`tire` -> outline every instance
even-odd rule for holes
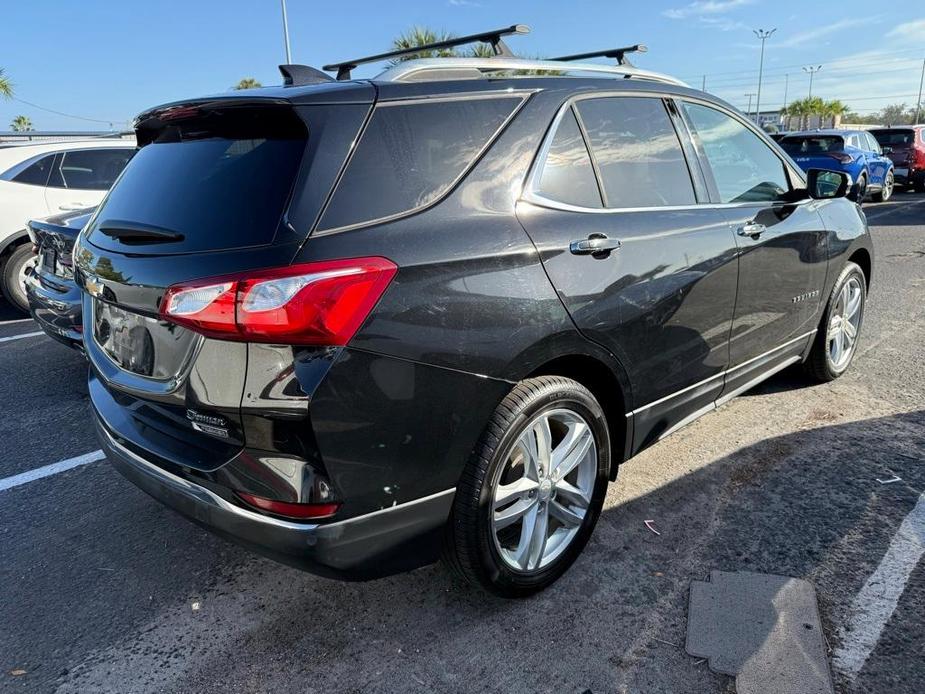
[[[867,196],[868,180],[866,170],[858,177],[857,188],[858,193],[857,198],[857,203],[860,204],[864,202]]]
[[[22,311],[28,312],[29,308],[24,286],[21,280],[24,269],[34,256],[30,244],[24,243],[16,247],[8,257],[3,266],[1,278],[3,294],[12,305]]]
[[[460,479],[447,529],[443,558],[453,571],[463,579],[504,598],[524,598],[549,586],[567,570],[584,548],[599,517],[607,487],[611,458],[609,432],[604,412],[592,393],[575,381],[560,376],[544,376],[520,381],[495,410]],[[535,451],[544,450],[536,431],[551,433],[551,465],[543,465],[544,457],[538,454],[539,464],[535,465],[526,446],[536,443]],[[579,460],[572,471],[556,481],[555,460],[565,449],[582,452],[564,458],[571,462]],[[514,517],[519,518],[499,530],[496,526]],[[581,492],[583,501],[572,504],[575,492]],[[505,492],[511,495],[507,502],[499,502]],[[516,556],[524,556],[522,565],[516,566]],[[545,467],[545,472],[530,476],[539,467]],[[522,487],[516,493],[502,490]],[[543,532],[531,533],[530,529],[542,528]],[[581,516],[581,503],[587,504]],[[568,526],[560,517],[568,517]],[[544,430],[542,421],[550,422]]]
[[[889,200],[894,190],[895,182],[893,171],[891,169],[887,174],[884,180],[883,188],[872,196],[875,202],[885,202]]]
[[[866,300],[866,279],[860,267],[852,262],[848,262],[835,282],[809,356],[804,365],[806,372],[814,379],[820,382],[829,382],[841,376],[849,367],[856,353],[861,331]],[[844,326],[846,319],[845,301],[847,296],[849,311],[855,295],[858,302],[856,309],[847,317],[847,321],[854,329],[854,334],[851,338]],[[842,346],[850,339],[850,345],[845,352],[837,352],[833,341],[843,339]],[[841,338],[834,336],[836,328],[842,331]]]

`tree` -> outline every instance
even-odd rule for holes
[[[13,87],[11,82],[8,77],[4,76],[4,72],[3,68],[0,68],[0,96],[8,99],[13,97]]]
[[[433,43],[449,40],[453,38],[453,34],[443,31],[438,32],[425,27],[413,26],[411,29],[401,34],[393,40],[393,50],[403,50]],[[399,57],[391,61],[393,64],[414,58],[448,57],[459,56],[454,48],[444,48],[436,50],[428,50]]]
[[[19,115],[14,118],[10,124],[10,129],[15,132],[25,132],[34,130],[31,120],[26,115]]]
[[[240,80],[232,89],[239,90],[250,89],[255,88],[259,88],[263,86],[259,81],[252,77],[247,77]]]
[[[911,122],[912,115],[907,108],[905,103],[888,105],[879,112],[879,120],[889,126],[901,124],[905,124]]]

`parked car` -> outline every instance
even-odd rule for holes
[[[812,168],[840,170],[849,174],[857,187],[856,195],[859,201],[871,197],[879,203],[888,200],[892,195],[895,179],[893,162],[883,154],[879,144],[867,131],[835,130],[816,130],[790,134],[779,141],[780,145],[804,171]]]
[[[504,596],[522,596],[549,586],[581,553],[601,512],[606,489],[623,461],[783,368],[802,362],[813,379],[838,378],[853,361],[874,259],[864,214],[846,197],[850,178],[842,172],[800,171],[760,130],[729,105],[671,78],[631,67],[497,57],[406,60],[370,80],[350,80],[351,63],[337,66],[338,82],[306,67],[286,86],[230,93],[155,107],[137,117],[138,152],[78,240],[75,261],[84,295],[83,334],[90,365],[89,393],[100,442],[113,464],[136,485],[201,525],[275,559],[325,575],[359,580],[413,568],[443,556],[462,577]]]
[[[0,148],[0,290],[13,305],[24,311],[29,310],[25,289],[25,270],[34,260],[34,254],[28,241],[27,220],[98,205],[101,200],[134,152],[135,142],[128,140],[97,139],[80,141],[33,142]]]
[[[95,207],[62,213],[42,220],[31,220],[28,224],[28,234],[36,253],[35,265],[26,268],[26,293],[31,315],[45,333],[66,345],[82,350],[83,341],[81,308],[82,304],[81,292],[74,280],[72,253],[77,236],[91,217]]]
[[[894,165],[894,172],[896,183],[903,186],[911,187],[917,192],[925,192],[925,124],[874,129],[870,131],[881,147],[885,155],[891,159]]]

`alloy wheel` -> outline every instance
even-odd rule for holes
[[[863,291],[859,279],[851,276],[840,291],[834,307],[830,316],[827,334],[828,355],[833,369],[839,371],[845,367],[850,360],[856,345],[862,314]]]
[[[576,537],[590,506],[597,470],[597,448],[592,430],[585,419],[573,410],[561,408],[541,413],[532,420],[517,439],[503,465],[499,466],[491,489],[491,530],[496,550],[506,565],[515,572],[531,572],[546,567],[558,557]]]

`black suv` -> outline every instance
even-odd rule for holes
[[[816,170],[805,175],[756,127],[726,103],[674,80],[625,65],[520,60],[502,54],[494,58],[436,58],[400,62],[372,80],[350,80],[349,70],[360,61],[339,65],[337,82],[309,68],[284,66],[288,86],[237,92],[157,107],[137,118],[138,152],[81,235],[74,255],[81,286],[90,393],[101,443],[114,465],[140,488],[209,529],[281,561],[329,576],[363,579],[420,566],[443,555],[463,577],[505,596],[529,595],[559,577],[586,545],[620,462],[783,368],[802,361],[813,378],[829,381],[844,372],[855,353],[871,271],[872,249],[863,214],[852,200],[847,175]]]

